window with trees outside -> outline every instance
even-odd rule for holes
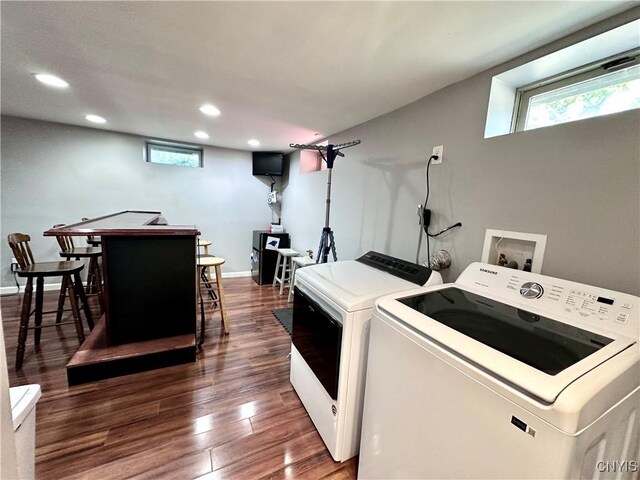
[[[152,142],[150,141],[146,143],[146,161],[153,163],[193,167],[202,167],[203,163],[203,149],[199,147],[195,146],[166,142]]]
[[[519,100],[515,120],[515,131],[529,130],[623,111],[640,108],[640,51],[636,50],[616,57],[607,59],[529,86],[518,89]]]

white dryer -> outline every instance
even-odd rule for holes
[[[636,478],[639,470],[639,433],[640,367],[638,343],[640,298],[630,295],[535,274],[477,263],[470,265],[454,284],[417,289],[385,297],[376,302],[372,323],[358,477],[363,479],[474,478],[512,479],[519,478]]]
[[[290,380],[333,458],[337,461],[345,461],[358,453],[365,379],[369,325],[373,304],[378,297],[422,285],[443,284],[440,274],[425,267],[375,252],[369,252],[357,260],[343,261],[309,266],[296,271],[295,280]]]

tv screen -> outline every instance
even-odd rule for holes
[[[253,175],[261,175],[282,176],[284,169],[284,154],[277,152],[253,152]]]

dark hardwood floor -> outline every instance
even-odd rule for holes
[[[290,337],[272,315],[270,310],[287,306],[286,295],[280,296],[272,286],[259,286],[247,277],[224,280],[230,328],[229,336],[222,335],[219,311],[208,306],[206,340],[197,362],[71,387],[67,386],[65,366],[78,346],[73,325],[43,329],[40,351],[33,351],[33,331],[29,331],[24,366],[18,373],[14,368],[21,295],[2,296],[1,307],[11,386],[35,383],[41,384],[43,394],[37,406],[36,475],[38,479],[80,478],[88,479],[153,478],[187,479],[200,477],[206,479],[319,478],[349,479],[356,477],[356,459],[339,464],[333,461],[289,382],[289,361]],[[54,309],[58,292],[45,292],[45,310]]]

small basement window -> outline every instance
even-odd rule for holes
[[[633,51],[574,71],[565,73],[517,90],[518,102],[515,123],[515,131],[524,131],[633,109],[640,108],[640,65],[638,58],[640,51]]]
[[[146,145],[145,151],[146,155],[146,161],[153,163],[193,167],[203,167],[203,149],[200,147],[189,145],[174,143],[157,141],[153,142],[149,141]]]
[[[640,108],[640,67],[637,60],[640,55],[640,19],[635,19],[617,27],[496,75],[492,78],[485,126],[484,139],[525,130],[529,130]]]

